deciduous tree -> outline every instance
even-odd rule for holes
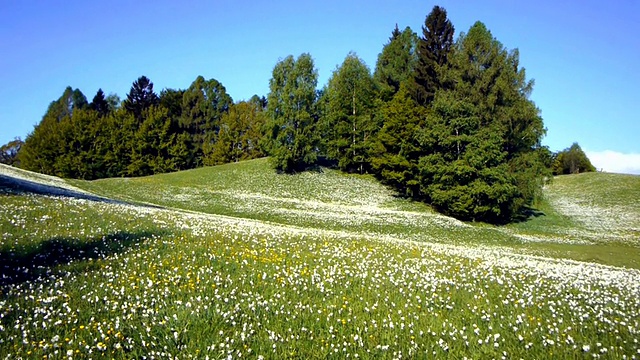
[[[374,121],[374,115],[375,101],[377,94],[374,81],[369,69],[360,58],[350,52],[343,62],[333,73],[326,90],[328,104],[325,115],[328,123],[327,142],[327,157],[338,161],[339,168],[345,171],[362,173],[369,168],[369,162],[368,149],[378,128]]]
[[[280,171],[291,172],[302,170],[315,163],[317,159],[317,140],[315,130],[317,120],[315,104],[316,99],[317,73],[311,56],[305,53],[294,59],[291,55],[278,62],[273,70],[268,98],[267,111],[269,119],[266,136],[268,143],[268,148],[275,168]]]
[[[56,159],[64,153],[64,134],[63,125],[73,114],[76,109],[84,109],[88,105],[85,97],[80,90],[67,87],[60,98],[50,104],[45,114],[40,122],[35,126],[33,131],[26,137],[25,143],[21,149],[18,159],[22,167],[26,169],[52,175],[61,175],[56,170]]]
[[[567,148],[555,155],[555,157],[552,170],[554,175],[571,174],[575,174],[585,172],[593,172],[597,171],[577,142],[571,145],[571,147]]]
[[[228,113],[223,114],[220,123],[220,130],[212,151],[211,155],[205,159],[205,165],[214,165],[256,158],[263,155],[258,145],[261,137],[261,130],[265,123],[265,114],[259,106],[252,102],[243,102],[231,105]]]
[[[219,124],[221,116],[228,111],[233,102],[232,98],[226,93],[226,89],[221,83],[214,79],[205,80],[202,76],[198,76],[196,79],[184,93],[182,103],[182,108],[181,127],[191,135],[194,153],[193,156],[195,162],[194,166],[201,166],[205,157],[209,156],[213,148],[219,129]]]

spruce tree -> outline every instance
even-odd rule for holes
[[[508,51],[491,34],[482,23],[478,22],[466,34],[460,37],[450,60],[452,69],[448,75],[455,81],[453,87],[436,91],[424,129],[421,134],[421,141],[426,155],[419,160],[421,192],[435,207],[448,214],[463,219],[493,222],[505,222],[510,220],[532,202],[541,187],[544,167],[538,154],[540,141],[545,132],[539,111],[528,98],[534,82],[526,80],[525,71],[519,67],[518,51]]]
[[[142,115],[143,111],[154,105],[157,105],[159,99],[153,88],[153,83],[145,76],[141,76],[133,83],[129,93],[127,94],[127,98],[124,102],[124,107],[133,114],[137,119],[142,120]]]
[[[424,155],[419,136],[423,127],[426,116],[426,110],[417,104],[411,96],[407,84],[403,83],[400,89],[391,100],[383,105],[379,112],[383,124],[373,142],[370,152],[372,169],[374,173],[383,183],[396,189],[400,194],[411,197],[418,198],[420,193],[418,164],[420,157]]]
[[[103,116],[109,113],[110,109],[109,104],[106,99],[105,96],[104,92],[100,89],[99,89],[93,99],[90,105],[91,109],[98,112],[101,116]]]
[[[414,73],[418,59],[417,54],[418,36],[408,26],[400,33],[397,24],[388,42],[383,48],[378,57],[375,70],[373,77],[380,91],[380,98],[384,101],[389,101],[398,91],[402,83],[407,83],[413,80]]]
[[[422,27],[423,35],[419,40],[418,51],[418,61],[415,74],[416,92],[415,96],[418,103],[425,105],[429,104],[433,99],[436,91],[445,85],[440,73],[448,61],[449,53],[453,44],[454,27],[447,17],[447,13],[445,9],[435,5],[433,9],[426,17],[424,26]]]

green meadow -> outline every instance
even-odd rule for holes
[[[157,358],[250,358],[254,359],[435,358],[640,358],[640,176],[596,173],[555,177],[544,189],[544,196],[525,221],[504,226],[461,222],[434,212],[426,205],[401,198],[369,176],[349,175],[327,168],[291,175],[276,174],[267,158],[140,178],[117,178],[92,181],[66,180],[0,166],[0,359],[8,358]]]

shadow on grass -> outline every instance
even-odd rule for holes
[[[138,231],[140,232],[118,232],[103,236],[84,240],[65,237],[56,237],[46,240],[31,248],[20,251],[0,251],[0,289],[7,285],[21,283],[52,275],[57,265],[67,264],[73,261],[84,261],[104,258],[110,255],[123,252],[147,239],[157,236],[167,235],[166,232]],[[83,270],[86,270],[86,266],[82,266]]]
[[[44,195],[66,197],[85,200],[124,205],[134,205],[155,208],[162,208],[159,206],[144,204],[137,204],[110,199],[91,194],[50,185],[43,184],[25,179],[16,178],[0,174],[0,195],[4,194],[21,195],[35,194]]]
[[[517,214],[515,214],[511,222],[509,223],[522,223],[541,216],[547,216],[544,212],[539,210],[532,207],[525,207],[524,209]]]

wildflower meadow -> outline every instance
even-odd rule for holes
[[[459,222],[399,198],[366,177],[345,175],[330,171],[286,176],[277,184],[262,160],[139,179],[114,179],[71,184],[56,178],[47,179],[2,167],[0,187],[0,359],[28,358],[201,359],[242,358],[260,359],[429,358],[599,358],[640,359],[640,266],[636,266],[638,213],[625,214],[627,226],[610,220],[607,233],[597,240],[597,228],[578,217],[568,218],[565,228],[557,224],[569,208],[554,189],[564,187],[560,180],[549,187],[548,217],[500,228]],[[579,250],[589,247],[628,249],[623,265],[607,257],[585,262]],[[32,187],[16,186],[14,179],[28,182]],[[303,188],[302,183],[317,187],[317,191]],[[238,176],[249,176],[254,180],[239,181]]]

